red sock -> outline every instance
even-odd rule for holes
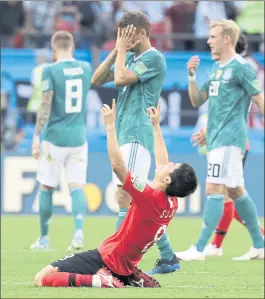
[[[55,272],[47,275],[42,278],[42,286],[51,287],[69,287],[73,286],[80,287],[84,286],[88,287],[92,287],[92,281],[93,275],[89,275],[77,274],[65,272]]]
[[[244,225],[246,224],[243,222],[236,209],[235,208],[234,218],[240,223]],[[260,229],[263,236],[264,236],[264,228],[260,226]]]
[[[221,247],[224,240],[226,234],[232,221],[234,216],[234,212],[235,208],[234,207],[234,203],[231,201],[227,201],[229,202],[225,202],[224,206],[224,210],[223,215],[216,228],[214,238],[212,242],[213,245],[216,245],[217,249]]]

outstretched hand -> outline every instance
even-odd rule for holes
[[[198,146],[202,146],[201,147],[205,145],[206,141],[206,131],[204,130],[200,130],[202,131],[197,132],[192,136],[191,141],[192,142],[194,147],[200,145]]]
[[[150,117],[151,122],[153,126],[158,126],[160,123],[160,111],[161,105],[160,107],[160,103],[159,101],[157,108],[156,108],[153,106],[148,108],[147,111]]]
[[[115,127],[116,113],[116,104],[115,99],[113,99],[112,104],[112,108],[111,108],[106,104],[105,103],[101,109],[101,112],[103,116],[104,122],[105,127],[108,128],[113,128]]]

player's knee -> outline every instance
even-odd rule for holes
[[[119,207],[120,208],[129,208],[131,200],[131,196],[125,191],[123,190],[121,186],[118,186],[117,192],[116,196]]]
[[[245,192],[245,191],[244,187],[237,187],[235,188],[227,188],[229,197],[234,200],[240,197],[244,196]]]
[[[225,189],[224,185],[213,184],[211,183],[207,183],[206,186],[206,193],[207,195],[216,194],[224,195],[225,193]]]
[[[224,197],[225,195],[224,200],[226,202],[232,201],[232,200],[229,196],[229,194],[227,188],[225,188]]]
[[[51,187],[44,185],[41,184],[40,187],[41,190],[48,192],[51,192],[56,188],[52,187]]]

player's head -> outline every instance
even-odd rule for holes
[[[236,53],[242,56],[245,56],[248,50],[248,42],[246,36],[244,34],[240,34],[235,50],[236,50]],[[220,55],[218,55],[214,53],[212,53],[212,60],[217,61],[221,60],[220,59]]]
[[[134,25],[136,28],[135,41],[139,40],[141,42],[134,48],[130,50],[133,52],[137,52],[139,47],[142,43],[146,41],[146,39],[149,39],[150,29],[150,22],[145,14],[141,12],[137,12],[131,11],[133,12],[128,12],[123,15],[118,24],[118,27],[122,29],[127,27],[129,25]]]
[[[162,184],[165,191],[169,196],[185,197],[191,194],[196,190],[198,182],[197,181],[197,177],[195,171],[191,165],[184,163],[173,163],[171,162],[166,165],[161,166],[156,168],[156,175],[155,179]]]
[[[75,44],[74,46],[74,41],[73,37],[71,33],[67,31],[58,31],[54,33],[51,39],[51,45],[55,56],[59,53],[72,53],[74,50]]]
[[[231,49],[235,49],[237,43],[239,38],[240,32],[240,28],[234,21],[230,20],[224,20],[222,21],[218,21],[211,23],[210,28],[209,38],[207,42],[210,47],[212,55],[219,55],[219,56],[230,48]]]

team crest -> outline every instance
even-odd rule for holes
[[[222,75],[223,71],[222,70],[218,70],[216,73],[216,79],[218,80]]]
[[[232,69],[230,68],[229,68],[225,70],[223,77],[224,80],[229,80],[231,77],[232,73]]]

